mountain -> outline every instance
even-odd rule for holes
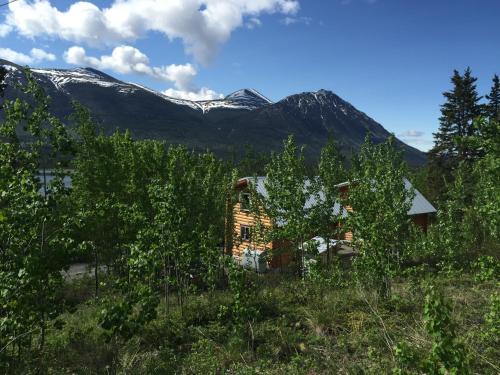
[[[221,157],[240,156],[249,145],[255,152],[267,152],[280,149],[283,141],[289,134],[294,134],[298,144],[305,144],[306,158],[313,159],[318,157],[321,148],[331,134],[336,138],[345,154],[358,150],[369,131],[375,142],[382,142],[391,134],[381,125],[330,91],[306,92],[289,96],[275,103],[254,89],[245,89],[234,92],[223,99],[197,102],[172,98],[137,84],[123,82],[95,69],[87,68],[69,69],[32,69],[33,75],[52,99],[51,111],[57,116],[63,118],[71,113],[72,101],[76,100],[89,108],[106,133],[110,133],[117,129],[129,129],[134,137],[141,139],[162,139],[175,144],[179,143],[196,150],[210,149]],[[11,98],[19,95],[13,84],[23,80],[22,68],[5,60],[0,60],[0,64],[8,69],[6,98]],[[410,165],[423,165],[426,161],[425,153],[398,141]]]

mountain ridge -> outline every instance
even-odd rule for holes
[[[129,129],[134,137],[141,139],[147,138],[164,140],[170,143],[183,144],[195,150],[210,149],[222,157],[239,158],[248,146],[259,152],[279,151],[283,140],[290,134],[294,134],[298,144],[306,145],[305,156],[309,159],[316,159],[329,136],[333,136],[339,144],[343,153],[347,156],[353,151],[357,151],[369,132],[375,142],[383,142],[390,134],[383,126],[333,92],[324,89],[290,95],[275,103],[256,90],[248,88],[238,90],[221,99],[205,101],[194,101],[172,98],[164,94],[138,84],[124,82],[93,68],[58,69],[36,68],[31,71],[34,77],[52,99],[52,110],[56,116],[64,118],[71,113],[71,103],[75,100],[88,107],[106,133],[110,133],[117,129]],[[397,140],[397,144],[404,150],[406,160],[413,166],[423,165],[427,160],[424,153]],[[22,81],[22,68],[18,65],[0,59],[0,65],[6,65],[9,71],[7,82]],[[18,93],[9,85],[6,94],[7,98],[15,97]]]

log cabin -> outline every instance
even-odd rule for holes
[[[273,241],[265,243],[252,237],[253,227],[262,226],[269,228],[276,224],[266,215],[263,208],[257,216],[250,211],[251,187],[265,200],[268,196],[265,185],[265,177],[245,177],[237,181],[235,188],[238,199],[232,208],[233,212],[233,236],[234,240],[229,242],[228,252],[243,265],[251,259],[256,263],[251,267],[260,270],[279,267],[288,264],[292,259],[290,252],[282,252],[286,245],[283,241]],[[405,178],[404,183],[407,190],[413,189],[415,194],[408,213],[415,225],[426,231],[431,217],[436,211],[432,204],[416,189],[412,185],[410,181]],[[337,203],[333,209],[334,213],[345,218],[352,209],[348,207],[342,207]],[[350,183],[346,182],[337,185],[341,194],[345,196],[349,191]],[[345,232],[338,240],[350,242],[353,237],[351,232]],[[315,205],[315,198],[311,197],[306,203],[306,208]],[[260,256],[266,254],[265,261]],[[341,223],[334,223],[334,225],[341,225]]]

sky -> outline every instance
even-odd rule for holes
[[[492,75],[500,73],[500,0],[126,0],[77,2],[72,0],[18,0],[0,8],[0,58],[33,67],[72,68],[80,66],[94,67],[125,81],[139,83],[174,97],[196,100],[219,98],[242,88],[254,88],[275,102],[295,93],[324,89],[331,90],[377,121],[405,142],[424,151],[432,147],[433,135],[439,125],[440,105],[444,102],[442,93],[451,88],[450,79],[454,69],[461,71],[470,66],[478,81],[478,91],[482,96],[490,91]]]

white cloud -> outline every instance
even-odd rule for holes
[[[434,143],[432,139],[428,139],[425,132],[417,130],[406,130],[397,135],[398,137],[407,144],[425,152],[432,148]]]
[[[129,74],[134,73],[146,75],[159,80],[174,82],[181,88],[187,88],[197,74],[196,70],[191,64],[181,65],[173,65],[158,67],[151,67],[149,63],[149,59],[146,55],[136,48],[131,46],[119,46],[113,49],[111,55],[105,55],[98,58],[94,57],[88,56],[84,48],[77,46],[73,46],[64,53],[64,58],[67,63],[75,65],[87,65],[98,69],[109,70],[123,74]]]
[[[221,99],[224,97],[223,95],[205,87],[204,87],[196,91],[185,91],[173,89],[168,89],[163,92],[166,95],[170,97],[181,99],[196,101],[208,100]]]
[[[9,48],[0,48],[0,58],[11,61],[12,62],[23,65],[31,64],[33,60],[31,56],[15,51]]]
[[[43,50],[35,48],[31,50],[29,55],[19,52],[13,50],[9,48],[0,48],[0,58],[19,64],[24,65],[28,65],[39,62],[44,61],[52,61],[56,60],[56,56]]]
[[[294,17],[288,16],[283,19],[280,21],[284,24],[288,26],[294,24],[301,23],[307,25],[307,26],[311,24],[312,20],[312,18],[308,17]]]
[[[54,61],[56,60],[56,56],[54,54],[50,53],[47,52],[41,49],[35,48],[34,47],[31,51],[31,55],[35,61],[43,61],[45,60],[50,61]]]
[[[402,138],[417,138],[422,137],[425,133],[421,131],[415,130],[408,130],[399,134],[398,136]]]
[[[128,74],[133,73],[146,75],[155,79],[173,83],[174,87],[165,91],[165,94],[173,97],[194,100],[205,100],[219,98],[221,95],[212,90],[205,88],[197,89],[193,82],[198,72],[192,64],[178,65],[174,64],[166,66],[156,67],[151,66],[148,57],[138,49],[131,46],[120,46],[115,48],[110,55],[105,55],[98,58],[96,57],[88,56],[84,48],[77,46],[73,46],[64,53],[64,58],[67,63],[75,65],[87,65],[98,69],[109,70],[123,74]]]
[[[432,139],[416,138],[417,139],[413,138],[412,139],[408,139],[404,140],[405,143],[418,149],[425,152],[429,151],[434,145],[434,141]]]
[[[249,29],[253,29],[262,25],[262,21],[258,18],[255,17],[251,17],[247,22],[245,26]]]
[[[0,24],[0,37],[4,37],[8,35],[11,32],[12,28],[10,25],[4,24]]]
[[[62,11],[53,6],[49,0],[39,0],[32,2],[25,0],[19,0],[10,4],[5,24],[0,26],[0,30],[14,29],[21,35],[28,38],[43,37],[58,38],[79,43],[85,43],[91,46],[113,46],[143,38],[148,31],[161,32],[171,40],[182,39],[186,52],[194,57],[196,61],[207,64],[212,60],[222,45],[228,40],[235,29],[246,24],[246,20],[257,26],[259,16],[264,13],[280,13],[286,15],[295,15],[299,9],[298,0],[148,0],[117,0],[108,8],[100,8],[89,2],[75,2],[67,9]]]

